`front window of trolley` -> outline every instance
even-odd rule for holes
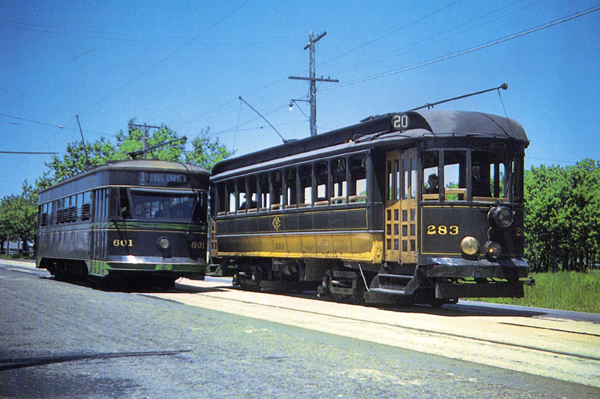
[[[158,190],[154,191],[138,190],[131,190],[130,194],[131,202],[131,214],[133,219],[164,220],[187,222],[192,221],[197,222],[201,222],[205,221],[206,207],[206,193],[199,194],[191,191],[176,191]]]
[[[513,155],[502,149],[495,148],[490,150],[448,149],[422,152],[422,200],[427,201],[454,202],[485,202],[494,203],[498,201],[507,202],[513,201],[510,194],[512,185],[514,183],[513,170],[515,164]]]

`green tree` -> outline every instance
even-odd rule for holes
[[[208,126],[206,129],[202,129],[197,137],[195,137],[192,141],[193,150],[186,154],[185,162],[197,165],[199,165],[211,171],[215,164],[234,155],[235,151],[228,151],[225,146],[221,144],[217,137],[214,141],[209,137],[210,129]]]
[[[177,162],[182,161],[185,157],[185,140],[175,132],[170,129],[164,124],[157,130],[150,130],[147,140],[147,149],[160,146],[146,154],[146,159],[153,159]],[[139,128],[129,128],[127,135],[121,130],[117,135],[116,160],[125,159],[129,158],[129,154],[143,149],[143,131]],[[162,146],[159,145],[172,141],[181,140],[168,145]],[[130,119],[130,125],[135,122],[135,119]]]
[[[526,255],[535,271],[585,270],[597,261],[600,251],[600,163],[587,159],[573,166],[565,168],[540,166],[525,172],[525,221]]]
[[[51,162],[45,164],[49,169],[40,178],[36,179],[36,189],[40,190],[48,187],[56,183],[83,172],[93,167],[99,166],[111,161],[119,159],[125,159],[126,155],[117,153],[117,149],[106,139],[103,137],[97,141],[85,144],[76,141],[67,145],[66,153],[63,155],[62,159],[54,154]]]
[[[103,137],[94,142],[84,144],[77,141],[67,145],[66,153],[61,157],[53,156],[52,161],[45,164],[49,169],[40,177],[36,180],[36,189],[40,190],[48,187],[58,182],[95,167],[114,161],[129,159],[132,153],[141,151],[143,147],[143,131],[139,128],[130,128],[126,133],[121,130],[116,134],[116,144],[113,145],[110,141]],[[193,151],[187,151],[184,139],[164,124],[158,129],[148,131],[147,144],[148,149],[157,147],[146,153],[146,158],[178,162],[186,162],[205,167],[210,170],[216,163],[233,155],[225,146],[221,144],[218,138],[214,140],[209,137],[210,128],[202,129],[197,137],[192,140]],[[172,141],[171,145],[160,146]],[[130,119],[130,125],[136,120]]]
[[[25,181],[23,185],[23,194],[7,196],[0,200],[0,224],[3,236],[17,237],[21,239],[23,252],[26,252],[28,248],[28,240],[32,240],[35,237],[37,225],[37,194],[29,184]]]

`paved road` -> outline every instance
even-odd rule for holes
[[[409,398],[471,398],[492,397],[515,398],[573,398],[600,397],[600,389],[424,354],[394,347],[186,305],[149,296],[161,293],[129,293],[97,291],[88,287],[57,282],[40,271],[15,267],[2,263],[0,267],[0,315],[1,397],[6,398],[111,398],[120,397],[153,398],[179,397],[200,398],[312,398],[316,397]]]

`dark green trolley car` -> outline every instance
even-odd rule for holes
[[[209,172],[201,167],[179,163],[153,160],[128,160],[101,166],[61,182],[39,193],[39,230],[36,240],[36,254],[37,268],[47,268],[59,280],[82,279],[91,276],[134,282],[139,279],[151,281],[165,287],[171,286],[178,277],[203,278],[207,262],[207,225]]]

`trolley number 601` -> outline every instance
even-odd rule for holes
[[[427,228],[427,234],[430,235],[448,235],[446,234],[454,235],[458,235],[459,233],[459,227],[455,225],[450,226],[442,225],[437,226],[435,225],[428,225]]]

